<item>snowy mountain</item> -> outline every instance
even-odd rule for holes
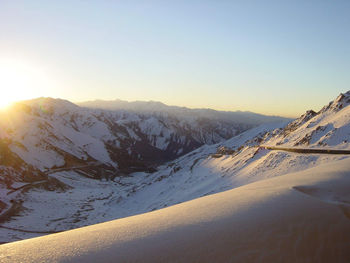
[[[187,119],[199,118],[205,120],[219,120],[235,124],[238,123],[246,125],[255,126],[266,123],[276,122],[285,120],[286,121],[290,119],[286,118],[282,118],[277,116],[268,116],[246,111],[218,111],[210,109],[190,109],[185,107],[169,106],[163,103],[155,101],[136,101],[130,102],[116,99],[112,101],[97,100],[78,103],[79,106],[96,109],[115,110],[125,110],[140,114],[149,114],[168,117],[179,117]]]
[[[311,154],[291,152],[277,149],[269,150],[264,146],[291,148],[350,149],[349,141],[350,133],[350,92],[341,95],[318,112],[309,111],[291,123],[282,122],[262,125],[246,131],[230,139],[210,145],[204,145],[176,159],[161,165],[152,173],[139,171],[125,176],[115,176],[100,180],[101,176],[95,175],[102,172],[113,175],[117,164],[111,156],[109,160],[90,151],[95,147],[83,147],[84,142],[77,152],[69,148],[70,144],[65,145],[65,151],[76,157],[78,152],[92,164],[85,166],[65,167],[58,169],[42,170],[47,177],[61,183],[62,187],[53,191],[48,191],[39,185],[25,192],[18,190],[5,195],[9,198],[23,201],[19,204],[15,202],[19,211],[13,215],[0,218],[9,219],[0,230],[3,237],[2,242],[6,242],[74,228],[151,211],[208,195],[239,187],[267,179],[305,170],[310,168],[348,158],[346,154]],[[72,109],[63,115],[70,124],[75,122],[73,131],[84,131],[92,137],[98,129],[99,136],[107,141],[109,137],[94,125],[92,116],[88,125],[84,125],[87,121],[81,112],[92,113],[103,113],[104,118],[110,120],[116,113],[112,111],[83,109],[71,104]],[[53,118],[44,118],[47,122],[61,118],[59,114],[52,113]],[[15,154],[21,154],[13,144],[9,144],[9,149]],[[127,113],[128,120],[120,123],[129,123],[129,116],[139,116],[135,113]],[[74,109],[79,109],[80,114],[74,114]],[[43,113],[39,113],[39,118],[43,119]],[[47,106],[44,111],[51,112]],[[54,112],[61,112],[57,107]],[[104,167],[97,167],[102,163]],[[46,133],[43,139],[48,137]],[[64,140],[63,134],[60,140]]]
[[[211,144],[223,141],[255,125],[216,119],[203,118],[194,114],[190,117],[157,115],[136,113],[123,110],[111,111],[82,108],[67,101],[47,98],[32,100],[18,103],[12,110],[2,113],[0,124],[0,138],[8,141],[10,150],[19,156],[23,161],[41,170],[78,165],[94,162],[98,162],[122,172],[129,172],[133,168],[142,170],[175,158],[193,150],[204,144]]]

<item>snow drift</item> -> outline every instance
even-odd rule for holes
[[[302,171],[256,182],[224,192],[204,197],[153,212],[90,226],[57,234],[11,243],[0,246],[0,262],[350,262],[350,159],[345,159]]]

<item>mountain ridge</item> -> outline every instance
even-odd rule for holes
[[[242,114],[246,118],[250,118],[258,124],[262,124],[260,119],[266,118],[265,123],[270,118],[269,122],[276,121],[287,120],[291,120],[291,118],[276,116],[278,115],[267,115],[256,113],[249,111],[229,111],[217,110],[209,108],[192,108],[169,105],[158,101],[128,101],[117,99],[115,100],[97,100],[81,102],[78,102],[77,105],[89,108],[103,109],[110,110],[129,110],[140,113],[161,113],[166,112],[174,115],[178,114],[182,114],[187,115],[191,113],[204,115],[206,114],[211,116],[209,117],[220,116],[224,116],[228,118],[240,117]]]
[[[31,230],[38,233],[19,232],[15,230],[0,229],[4,237],[3,242],[36,236],[43,232],[52,231],[60,231],[139,214],[170,206],[204,196],[217,193],[274,177],[278,177],[289,173],[302,171],[306,169],[348,158],[348,155],[306,154],[264,149],[260,145],[288,147],[350,149],[349,139],[350,131],[350,105],[346,104],[350,97],[350,93],[346,93],[339,96],[323,109],[318,112],[308,111],[299,118],[290,123],[285,122],[266,124],[247,130],[229,139],[210,145],[204,145],[173,160],[158,166],[156,170],[145,172],[140,171],[121,176],[104,168],[105,173],[102,177],[100,167],[78,167],[74,169],[54,170],[48,176],[67,186],[69,190],[64,190],[52,187],[52,192],[39,187],[31,188],[26,193],[14,192],[4,197],[5,204],[9,204],[9,200],[24,200],[18,216],[13,216],[4,226],[13,229]],[[10,186],[15,189],[24,182],[14,180]],[[0,183],[4,193],[9,193],[9,189]],[[88,131],[95,130],[89,126]],[[61,210],[54,209],[63,206]],[[67,121],[71,123],[69,115]],[[39,226],[38,220],[43,223]],[[79,121],[76,124],[79,129]],[[70,204],[66,208],[64,204]]]

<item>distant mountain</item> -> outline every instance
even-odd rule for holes
[[[109,167],[109,170],[125,173],[135,170],[146,170],[151,167],[178,157],[203,145],[221,142],[263,122],[286,120],[284,118],[260,116],[256,124],[249,116],[256,116],[249,113],[241,122],[235,117],[229,119],[230,113],[207,110],[192,110],[176,107],[169,107],[159,103],[135,103],[140,111],[133,107],[121,110],[105,110],[80,107],[68,101],[49,98],[40,98],[34,100],[19,102],[8,111],[2,114],[0,124],[0,140],[4,140],[13,154],[15,154],[26,163],[42,171],[55,168],[66,168],[98,162]],[[238,116],[234,112],[232,116]]]
[[[190,109],[185,107],[169,106],[163,103],[155,101],[136,101],[130,102],[117,99],[112,101],[98,100],[84,102],[78,103],[79,106],[96,109],[115,110],[121,110],[130,111],[141,114],[148,114],[166,116],[174,116],[189,119],[196,118],[225,121],[232,123],[238,123],[256,126],[265,123],[267,123],[292,120],[291,119],[277,116],[268,116],[246,111],[245,112],[239,111],[218,111],[210,109]]]
[[[43,99],[17,104],[18,109],[0,118],[0,131],[3,152],[1,168],[7,171],[7,181],[0,180],[2,207],[0,218],[3,226],[0,230],[3,242],[41,235],[51,231],[59,231],[151,211],[207,195],[242,186],[250,183],[299,171],[347,158],[349,155],[308,154],[298,153],[281,150],[268,150],[260,145],[289,148],[350,149],[350,91],[341,95],[317,112],[311,110],[292,122],[267,123],[240,133],[226,140],[224,136],[245,130],[222,121],[214,120],[218,124],[211,126],[194,118],[189,120],[171,115],[132,112],[125,110],[104,110],[79,107],[66,101],[47,99]],[[155,160],[168,151],[182,156],[158,166],[156,171],[143,172],[151,162],[145,162],[147,152]],[[22,175],[30,166],[39,179],[23,180]],[[185,154],[175,152],[191,144],[194,150]],[[138,141],[142,146],[146,145],[154,152],[140,151]],[[140,171],[126,175],[130,171]],[[156,149],[160,151],[158,156]]]

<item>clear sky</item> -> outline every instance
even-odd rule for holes
[[[247,110],[267,114],[290,116],[298,116],[308,109],[318,110],[340,93],[350,90],[350,1],[296,1],[251,1],[247,0],[237,1],[214,0],[138,1],[92,1],[86,0],[34,1],[0,0],[0,86],[3,98],[10,100],[42,96],[58,97],[75,101],[81,101],[93,99],[156,100],[167,104],[192,107],[208,107],[221,110]]]

